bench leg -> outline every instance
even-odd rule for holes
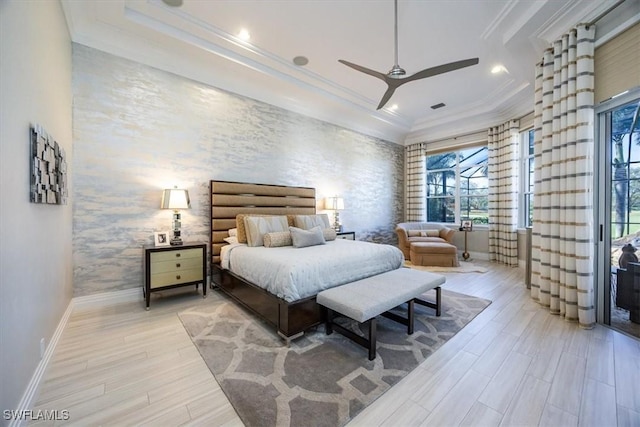
[[[436,294],[436,301],[435,303],[431,302],[418,298],[415,299],[415,302],[421,305],[426,306],[432,308],[436,310],[436,315],[437,317],[441,316],[441,303],[442,299],[441,292],[441,287],[437,287],[435,288]]]
[[[325,327],[326,335],[331,335],[333,332],[332,324],[333,320],[333,310],[327,308]]]
[[[376,335],[377,331],[376,324],[376,318],[372,318],[362,323],[369,331],[365,332],[365,336],[360,335],[343,326],[338,323],[333,323],[333,319],[335,314],[332,309],[328,309],[327,314],[326,331],[327,335],[331,334],[334,330],[344,336],[352,340],[359,345],[369,350],[368,351],[369,360],[374,360],[376,356]]]
[[[407,331],[408,335],[412,335],[414,332],[414,301],[413,299],[408,302],[408,318]]]
[[[369,349],[369,357],[368,355],[369,360],[374,360],[376,357],[376,318],[374,317],[367,322],[369,325],[369,335],[368,339]]]

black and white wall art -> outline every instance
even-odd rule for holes
[[[63,148],[39,125],[33,125],[30,130],[31,148],[31,182],[30,199],[32,203],[53,204],[67,204],[67,168],[65,152]]]

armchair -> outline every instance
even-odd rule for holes
[[[406,259],[410,259],[410,244],[413,242],[436,242],[453,244],[452,241],[455,230],[439,224],[423,222],[407,222],[398,224],[395,230],[398,237],[399,247]]]

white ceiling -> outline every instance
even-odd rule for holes
[[[588,22],[610,7],[616,0],[546,0],[526,1],[504,0],[400,0],[398,5],[399,33],[399,63],[410,75],[423,69],[454,61],[479,57],[478,65],[402,85],[386,105],[398,104],[397,111],[375,110],[387,86],[383,82],[337,62],[342,59],[385,73],[394,63],[394,0],[185,0],[180,8],[169,7],[161,0],[125,0],[93,1],[61,0],[73,41],[249,97],[367,134],[402,144],[435,140],[477,131],[533,111],[534,65],[551,42],[578,22]],[[308,66],[298,67],[291,60],[299,54],[309,58]],[[236,36],[242,27],[252,34],[248,43]],[[491,68],[502,63],[509,73],[491,74]],[[429,106],[445,102],[446,107],[433,111]]]

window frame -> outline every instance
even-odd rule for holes
[[[522,172],[519,179],[518,206],[518,228],[525,228],[532,227],[532,217],[529,213],[529,209],[533,209],[533,198],[534,194],[533,185],[531,181],[533,177],[530,168],[531,160],[535,161],[535,154],[529,151],[530,143],[534,141],[535,136],[533,126],[520,131],[520,169]]]
[[[451,150],[425,155],[425,177],[427,190],[425,197],[425,214],[427,219],[429,216],[429,199],[453,199],[454,203],[453,214],[454,212],[454,222],[446,222],[436,221],[439,223],[458,226],[462,220],[468,217],[462,215],[462,198],[466,199],[474,197],[485,197],[488,204],[489,193],[488,184],[487,182],[486,194],[482,196],[465,194],[463,197],[461,186],[463,177],[461,175],[461,163],[462,159],[459,153],[472,149],[487,149],[487,158],[479,163],[473,163],[470,165],[465,165],[466,168],[479,167],[488,167],[488,144],[480,144],[480,145],[469,147],[452,148]],[[455,175],[453,196],[445,194],[429,196],[428,190],[429,186],[427,176],[431,173],[440,173],[446,171],[453,171]],[[456,156],[455,165],[447,168],[428,169],[428,157],[455,152]],[[474,227],[484,228],[488,227],[488,224],[478,223],[474,223]],[[488,217],[488,209],[487,211],[487,219]]]

